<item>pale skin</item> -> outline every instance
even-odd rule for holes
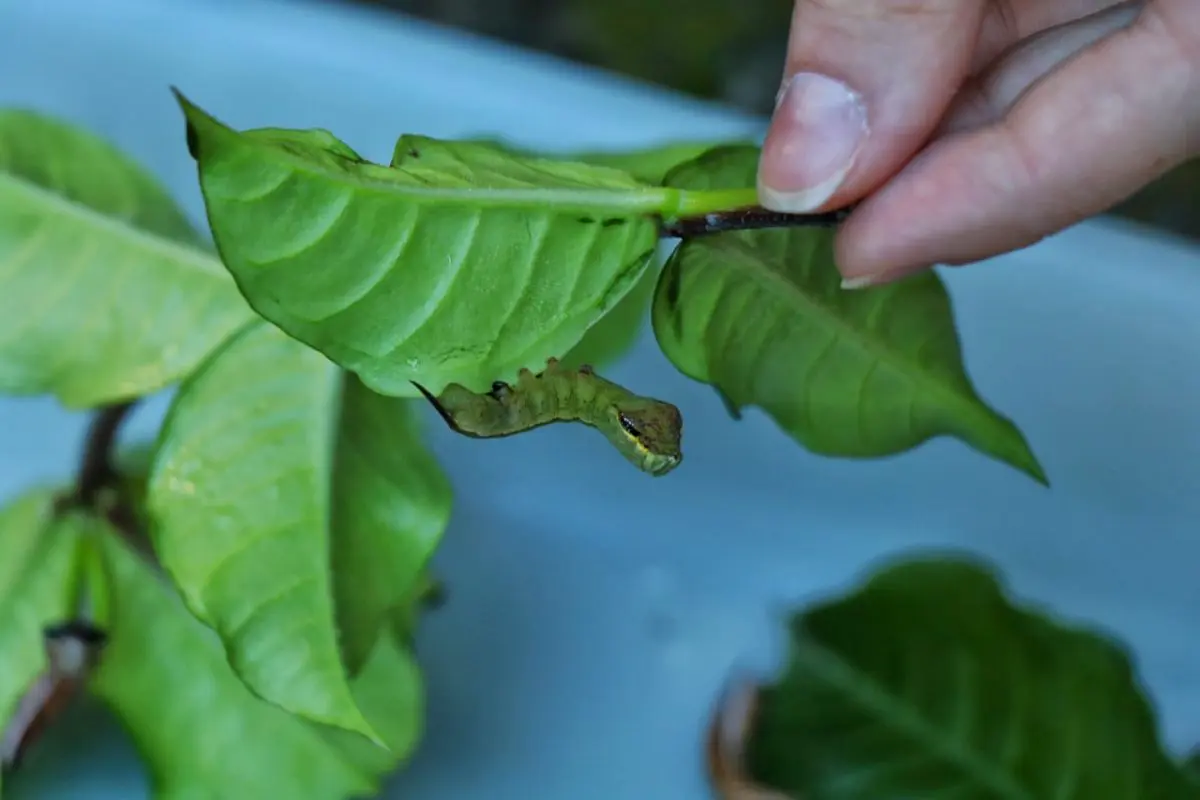
[[[668,402],[637,395],[599,376],[587,365],[571,371],[551,357],[542,372],[535,374],[527,369],[520,369],[515,385],[497,381],[487,393],[476,393],[459,384],[450,383],[436,396],[419,384],[413,384],[434,406],[452,429],[465,435],[482,438],[509,436],[541,425],[563,421],[579,421],[598,429],[630,463],[650,475],[661,476],[674,469],[681,461],[682,416],[677,408]]]
[[[939,264],[960,265],[1019,249],[1111,207],[1200,152],[1200,2],[1194,0],[796,0],[782,91],[764,146],[759,171],[760,202],[774,211],[813,212],[859,204],[838,233],[835,256],[848,289],[887,282]]]

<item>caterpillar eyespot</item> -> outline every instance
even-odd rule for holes
[[[504,437],[554,422],[577,421],[599,430],[624,457],[641,470],[655,476],[666,474],[681,463],[682,417],[677,407],[667,402],[637,395],[598,375],[587,364],[575,370],[566,369],[552,357],[539,375],[522,368],[512,385],[497,380],[487,393],[476,393],[459,384],[450,383],[436,396],[414,381],[416,388],[429,400],[451,429],[464,435],[480,438]]]
[[[627,434],[636,439],[641,439],[641,434],[632,421],[623,413],[618,413],[618,422]]]

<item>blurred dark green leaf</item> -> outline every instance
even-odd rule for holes
[[[1192,160],[1169,172],[1115,207],[1112,213],[1125,218],[1193,239],[1200,239],[1200,215],[1196,210],[1200,205],[1200,158]]]
[[[1056,622],[1040,611],[1013,604],[991,570],[967,558],[928,558],[889,565],[875,572],[855,591],[797,614],[790,623],[791,653],[782,678],[761,693],[748,747],[749,770],[757,782],[805,800],[887,800],[952,797],[962,800],[1133,800],[1195,798],[1194,789],[1163,749],[1155,716],[1124,647],[1089,629]]]
[[[1185,760],[1183,766],[1184,770],[1198,786],[1200,789],[1200,748],[1190,754]],[[1200,796],[1200,790],[1197,795]]]

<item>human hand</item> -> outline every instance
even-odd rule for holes
[[[1020,248],[1108,208],[1200,151],[1200,0],[1154,0],[1119,3],[1114,0],[796,0],[784,84],[758,168],[760,203],[773,211],[810,212],[861,202],[839,231],[835,255],[848,287],[886,282],[937,264],[963,264]]]

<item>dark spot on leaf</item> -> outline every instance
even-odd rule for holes
[[[666,281],[665,293],[666,299],[668,304],[673,307],[677,306],[680,296],[680,288],[681,276],[679,271],[675,270],[669,275],[663,277]]]
[[[199,156],[199,143],[197,134],[194,127],[190,122],[186,122],[186,140],[188,152],[194,160],[198,160]]]
[[[595,218],[584,216],[577,218],[577,221],[584,224],[592,224],[596,222]]]
[[[610,227],[619,226],[625,224],[627,220],[623,218],[610,218],[606,219],[601,223],[603,227]]]
[[[684,334],[682,314],[679,307],[681,293],[682,271],[678,269],[671,270],[667,268],[660,277],[660,281],[666,281],[665,296],[670,315],[670,322],[673,333],[678,338],[682,339]]]
[[[417,160],[420,156],[420,151],[415,147],[410,147],[408,150],[408,156]]]

